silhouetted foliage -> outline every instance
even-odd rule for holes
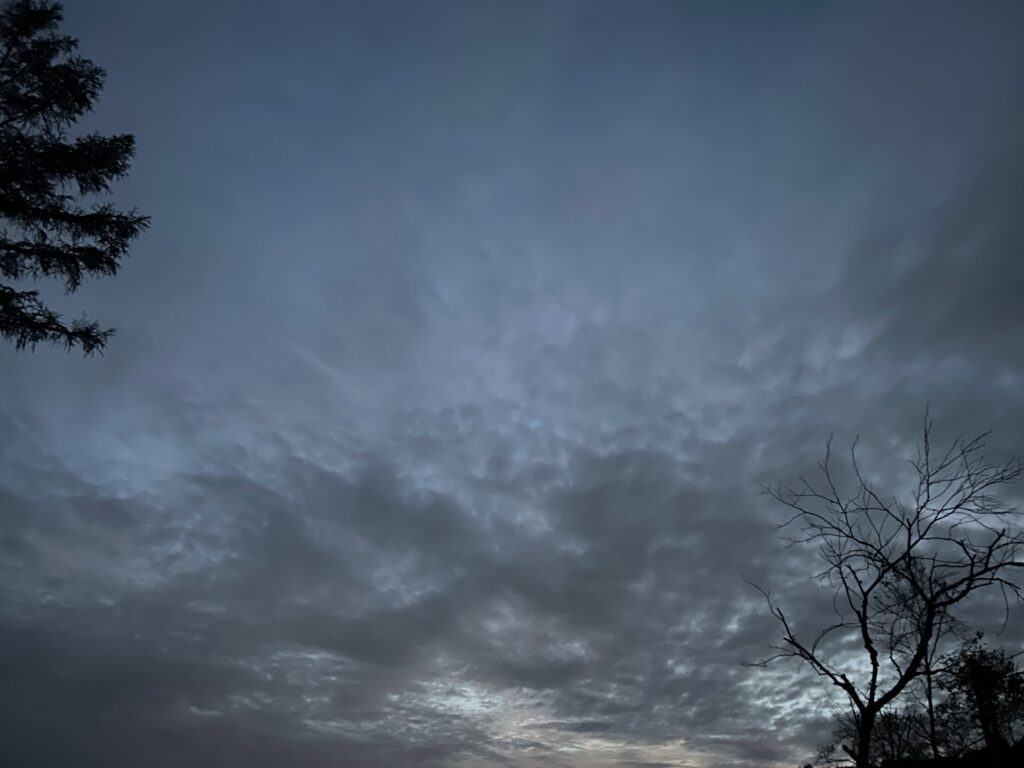
[[[1013,659],[1002,650],[986,648],[978,635],[962,645],[958,651],[945,658],[939,685],[947,696],[938,709],[943,730],[955,734],[964,751],[981,743],[993,752],[1004,751],[1024,735],[1024,674],[1017,667]]]
[[[1018,556],[1024,544],[1024,536],[1010,527],[1011,511],[998,496],[999,487],[1018,478],[1024,470],[1020,459],[997,465],[985,460],[983,436],[957,439],[946,451],[936,454],[931,447],[932,423],[926,418],[922,442],[912,463],[917,481],[905,497],[883,494],[865,477],[857,461],[856,442],[851,450],[849,491],[834,470],[830,444],[819,467],[820,479],[816,484],[802,478],[798,486],[767,488],[773,497],[794,511],[783,527],[800,531],[788,539],[790,545],[813,545],[825,566],[819,577],[836,591],[835,620],[808,639],[794,627],[766,590],[760,588],[782,629],[782,643],[765,663],[780,658],[798,658],[846,695],[855,716],[855,738],[842,746],[859,768],[871,765],[876,725],[908,686],[923,675],[936,635],[949,620],[950,612],[976,592],[991,586],[1020,599],[1020,587],[1011,579],[1011,569],[1024,567]],[[859,662],[849,663],[849,644],[827,645],[825,640],[856,639],[864,653]]]
[[[1009,752],[1024,750],[1024,672],[1018,669],[1014,659],[1003,650],[985,648],[980,633],[937,661],[934,667],[936,702],[933,719],[917,697],[905,697],[907,703],[882,711],[876,719],[870,747],[871,765],[911,767],[1008,763]],[[853,711],[838,714],[831,741],[819,749],[815,760],[818,766],[844,765],[849,763],[849,750],[843,748],[857,739],[860,730],[859,715]]]
[[[892,762],[883,762],[879,768],[1020,768],[1024,763],[1024,739],[1005,751],[996,752],[985,748],[978,749],[955,756],[920,758],[908,757]],[[816,764],[820,767],[837,764],[832,760],[827,759]],[[808,764],[803,768],[814,768],[814,764]]]
[[[132,135],[101,136],[96,133],[70,138],[67,132],[74,122],[91,109],[103,85],[105,71],[88,60],[75,55],[78,41],[57,31],[63,16],[60,4],[35,0],[13,0],[0,7],[0,246],[0,274],[9,281],[22,282],[51,276],[63,282],[65,293],[75,292],[87,276],[115,275],[130,243],[148,224],[148,218],[133,210],[124,213],[105,203],[82,204],[80,197],[109,192],[109,183],[126,175],[135,148]],[[45,341],[80,348],[87,354],[101,350],[113,332],[81,319],[66,323],[41,301],[37,291],[0,283],[0,334],[21,349]]]

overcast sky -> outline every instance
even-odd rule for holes
[[[929,401],[939,440],[990,428],[993,458],[1024,451],[1024,3],[534,2],[242,2],[71,0],[65,26],[109,78],[87,129],[136,134],[137,159],[114,199],[153,217],[121,273],[55,303],[119,329],[104,357],[0,350],[0,763],[25,768],[279,768],[475,768],[793,766],[827,736],[829,697],[794,666],[761,671],[739,665],[766,655],[778,631],[744,576],[769,586],[798,621],[811,628],[831,610],[809,557],[783,549],[772,526],[781,518],[758,484],[793,478],[819,458],[830,432],[843,446],[861,432],[865,458],[880,479],[900,479]],[[1024,613],[1016,607],[999,645],[1024,648]]]

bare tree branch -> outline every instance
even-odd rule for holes
[[[851,490],[845,490],[833,467],[832,438],[828,440],[816,483],[800,476],[796,485],[767,486],[766,492],[793,512],[780,527],[786,546],[813,545],[824,567],[817,577],[836,591],[834,606],[837,619],[809,640],[798,634],[783,611],[766,589],[756,585],[782,629],[782,641],[763,663],[786,658],[799,659],[846,694],[857,717],[856,745],[845,747],[859,768],[870,765],[871,734],[881,713],[915,680],[931,673],[939,639],[956,624],[952,612],[981,589],[998,588],[1008,612],[1010,597],[1021,600],[1021,588],[1016,578],[1023,566],[1024,535],[1015,526],[1015,510],[1006,504],[1000,492],[1024,473],[1020,458],[1001,464],[989,462],[984,455],[986,433],[972,437],[961,435],[940,455],[933,450],[933,423],[926,413],[922,439],[910,464],[917,478],[905,501],[879,491],[861,468],[855,440],[850,450]],[[834,633],[857,638],[864,654],[856,668],[844,669],[823,642]],[[903,738],[904,730],[894,729],[891,738]]]

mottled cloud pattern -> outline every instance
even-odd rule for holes
[[[882,480],[900,481],[927,402],[943,436],[992,428],[993,457],[1023,452],[1024,141],[1024,8],[1015,3],[797,4],[727,3],[162,3],[92,0],[67,3],[67,28],[110,76],[89,128],[135,132],[140,154],[117,196],[154,216],[124,273],[70,297],[120,329],[105,357],[85,360],[50,349],[0,355],[0,759],[6,766],[167,766],[774,766],[805,760],[828,731],[829,694],[796,667],[741,667],[764,655],[777,630],[745,578],[769,585],[800,624],[831,613],[830,597],[810,579],[815,564],[776,539],[781,514],[758,489],[812,468],[831,432],[841,445],[861,433],[865,459]],[[1016,607],[1000,643],[1020,648],[1024,614]],[[977,604],[978,623],[1003,618]]]

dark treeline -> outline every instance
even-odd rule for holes
[[[907,692],[904,700],[882,711],[877,718],[872,733],[870,756],[872,764],[887,767],[916,768],[926,766],[1024,765],[1024,673],[1006,650],[986,646],[981,635],[977,634],[937,661]],[[819,750],[815,766],[839,765],[852,761],[850,753],[859,731],[858,714],[855,710],[837,715],[833,739]]]

